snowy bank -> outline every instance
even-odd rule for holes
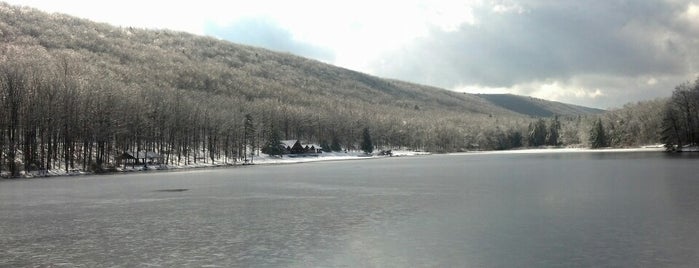
[[[505,150],[499,151],[477,151],[458,153],[452,153],[449,155],[461,155],[484,154],[530,154],[553,153],[567,153],[590,152],[661,152],[666,149],[661,146],[652,145],[654,146],[647,146],[636,148],[604,148],[600,149],[580,148],[548,148],[526,149]]]
[[[242,166],[250,164],[255,165],[262,165],[285,164],[328,161],[354,160],[384,158],[390,156],[368,155],[362,152],[352,151],[349,152],[327,152],[315,154],[304,154],[294,155],[272,156],[260,153],[259,156],[249,157],[248,162],[240,161],[226,161],[223,159],[216,159],[212,162],[210,159],[202,160],[196,162],[190,161],[189,164],[172,165],[160,164],[153,164],[145,165],[143,164],[119,166],[114,169],[100,174],[110,174],[132,172],[167,170],[181,170],[201,168],[226,167]],[[20,172],[20,177],[28,178],[62,176],[89,175],[97,173],[84,171],[77,169],[68,170],[62,169],[54,169],[45,171]],[[421,155],[429,155],[429,152],[401,150],[392,150],[392,157],[416,156]]]
[[[699,152],[699,146],[686,146],[682,147],[681,153],[682,152]]]
[[[263,154],[256,156],[252,159],[252,164],[278,164],[301,163],[310,162],[327,161],[350,160],[380,158],[388,157],[389,156],[368,155],[362,152],[326,152],[317,154],[295,155],[271,156]],[[392,150],[392,157],[405,156],[428,155],[431,153],[425,152],[421,152],[402,150]]]
[[[279,156],[271,156],[263,154],[253,157],[251,163],[254,164],[277,164],[300,163],[308,162],[329,161],[345,160],[366,159],[374,157],[358,152],[332,152],[328,153],[308,154],[290,155],[290,154]]]

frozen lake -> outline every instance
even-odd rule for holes
[[[595,267],[695,267],[699,260],[699,154],[672,156],[657,152],[612,153],[573,153],[441,155],[418,157],[187,171],[0,181],[0,267],[49,266],[120,267],[247,267]]]

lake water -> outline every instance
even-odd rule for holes
[[[163,267],[461,267],[697,267],[699,256],[699,157],[695,155],[669,155],[657,152],[615,153],[587,152],[575,153],[437,155],[433,156],[186,171],[0,181],[0,266]]]

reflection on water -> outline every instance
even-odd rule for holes
[[[383,266],[558,267],[562,266],[689,267],[699,262],[699,231],[699,183],[696,174],[697,154],[670,155],[661,153],[592,153],[455,155],[275,166],[259,166],[252,168],[9,181],[0,181],[0,266],[175,266],[352,267]]]

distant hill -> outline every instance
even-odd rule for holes
[[[288,104],[302,104],[313,107],[336,100],[360,104],[394,106],[413,109],[417,104],[419,108],[485,114],[511,114],[507,111],[475,97],[432,87],[384,79],[297,56],[186,33],[167,30],[147,30],[128,27],[117,27],[60,14],[48,14],[29,8],[19,8],[0,3],[0,40],[4,43],[23,47],[27,50],[39,47],[52,55],[67,53],[87,69],[98,69],[102,73],[122,78],[118,81],[135,85],[142,88],[165,87],[193,91],[203,91],[223,95],[233,95],[250,99],[266,98],[279,99]]]
[[[600,114],[606,112],[605,110],[569,104],[530,97],[510,94],[477,94],[475,95],[482,98],[493,104],[514,112],[525,115],[536,117],[548,117],[556,115],[561,115],[565,116],[574,115]]]

